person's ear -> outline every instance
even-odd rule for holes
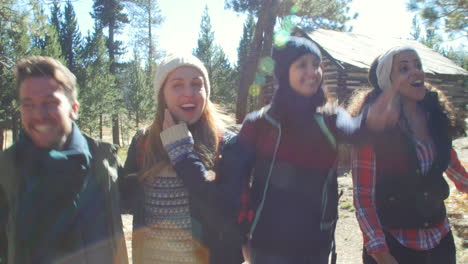
[[[78,118],[79,110],[80,106],[78,101],[77,100],[73,100],[71,107],[70,117],[72,120],[76,120]]]

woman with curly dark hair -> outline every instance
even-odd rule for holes
[[[373,136],[372,143],[354,148],[352,164],[354,189],[354,204],[358,221],[364,237],[363,263],[376,263],[380,264],[395,263],[456,263],[456,252],[444,202],[449,194],[449,186],[441,174],[445,173],[455,183],[457,190],[468,192],[468,176],[452,146],[452,140],[458,136],[465,134],[463,121],[456,116],[450,103],[440,90],[425,82],[425,76],[420,58],[416,50],[410,47],[395,47],[374,60],[369,71],[369,81],[373,88],[356,94],[352,99],[348,111],[352,114],[356,115],[374,103],[383,91],[391,91],[396,95],[390,99],[389,109],[397,114],[392,126]]]

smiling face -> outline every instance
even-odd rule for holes
[[[70,102],[70,99],[67,97],[63,88],[55,79],[48,77],[28,77],[23,81],[19,87],[20,110],[23,128],[25,132],[31,139],[36,146],[43,148],[49,148],[61,150],[72,130],[72,121],[76,119],[78,114],[79,106],[77,101]]]
[[[205,109],[207,96],[203,74],[196,68],[189,66],[183,66],[177,68],[169,74],[163,87],[164,99],[169,110],[176,122],[181,121],[191,125],[197,122]]]
[[[408,100],[419,101],[423,99],[425,95],[425,91],[424,82],[425,75],[422,69],[421,61],[418,55],[415,51],[410,50],[406,50],[399,53],[394,56],[390,78],[393,84],[399,86],[398,89],[400,93],[404,98]]]
[[[313,54],[309,53],[304,55],[303,55],[294,61],[291,65],[289,69],[289,79],[290,85],[293,89],[295,91],[301,95],[306,96],[311,96],[315,94],[320,88],[322,82],[322,78],[323,72],[319,58]]]

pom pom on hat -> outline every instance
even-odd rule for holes
[[[155,94],[156,99],[158,98],[158,94],[164,83],[168,75],[174,70],[179,67],[184,66],[190,66],[198,69],[202,74],[204,79],[204,83],[205,89],[207,93],[207,99],[210,95],[210,83],[208,73],[206,68],[203,63],[196,57],[190,54],[185,54],[173,53],[165,57],[160,64],[156,67],[155,74],[154,84],[153,86]]]

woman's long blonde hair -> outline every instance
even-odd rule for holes
[[[227,129],[229,125],[233,124],[233,118],[229,116],[217,105],[213,103],[207,97],[205,107],[199,120],[188,127],[194,139],[194,148],[203,163],[208,170],[214,168],[216,155],[219,145],[220,140]],[[157,110],[153,122],[143,133],[144,146],[143,151],[143,162],[139,180],[143,180],[148,177],[156,175],[163,169],[172,166],[168,155],[161,142],[160,134],[163,130],[164,111],[167,107],[164,97],[165,80],[157,95],[158,103]]]

